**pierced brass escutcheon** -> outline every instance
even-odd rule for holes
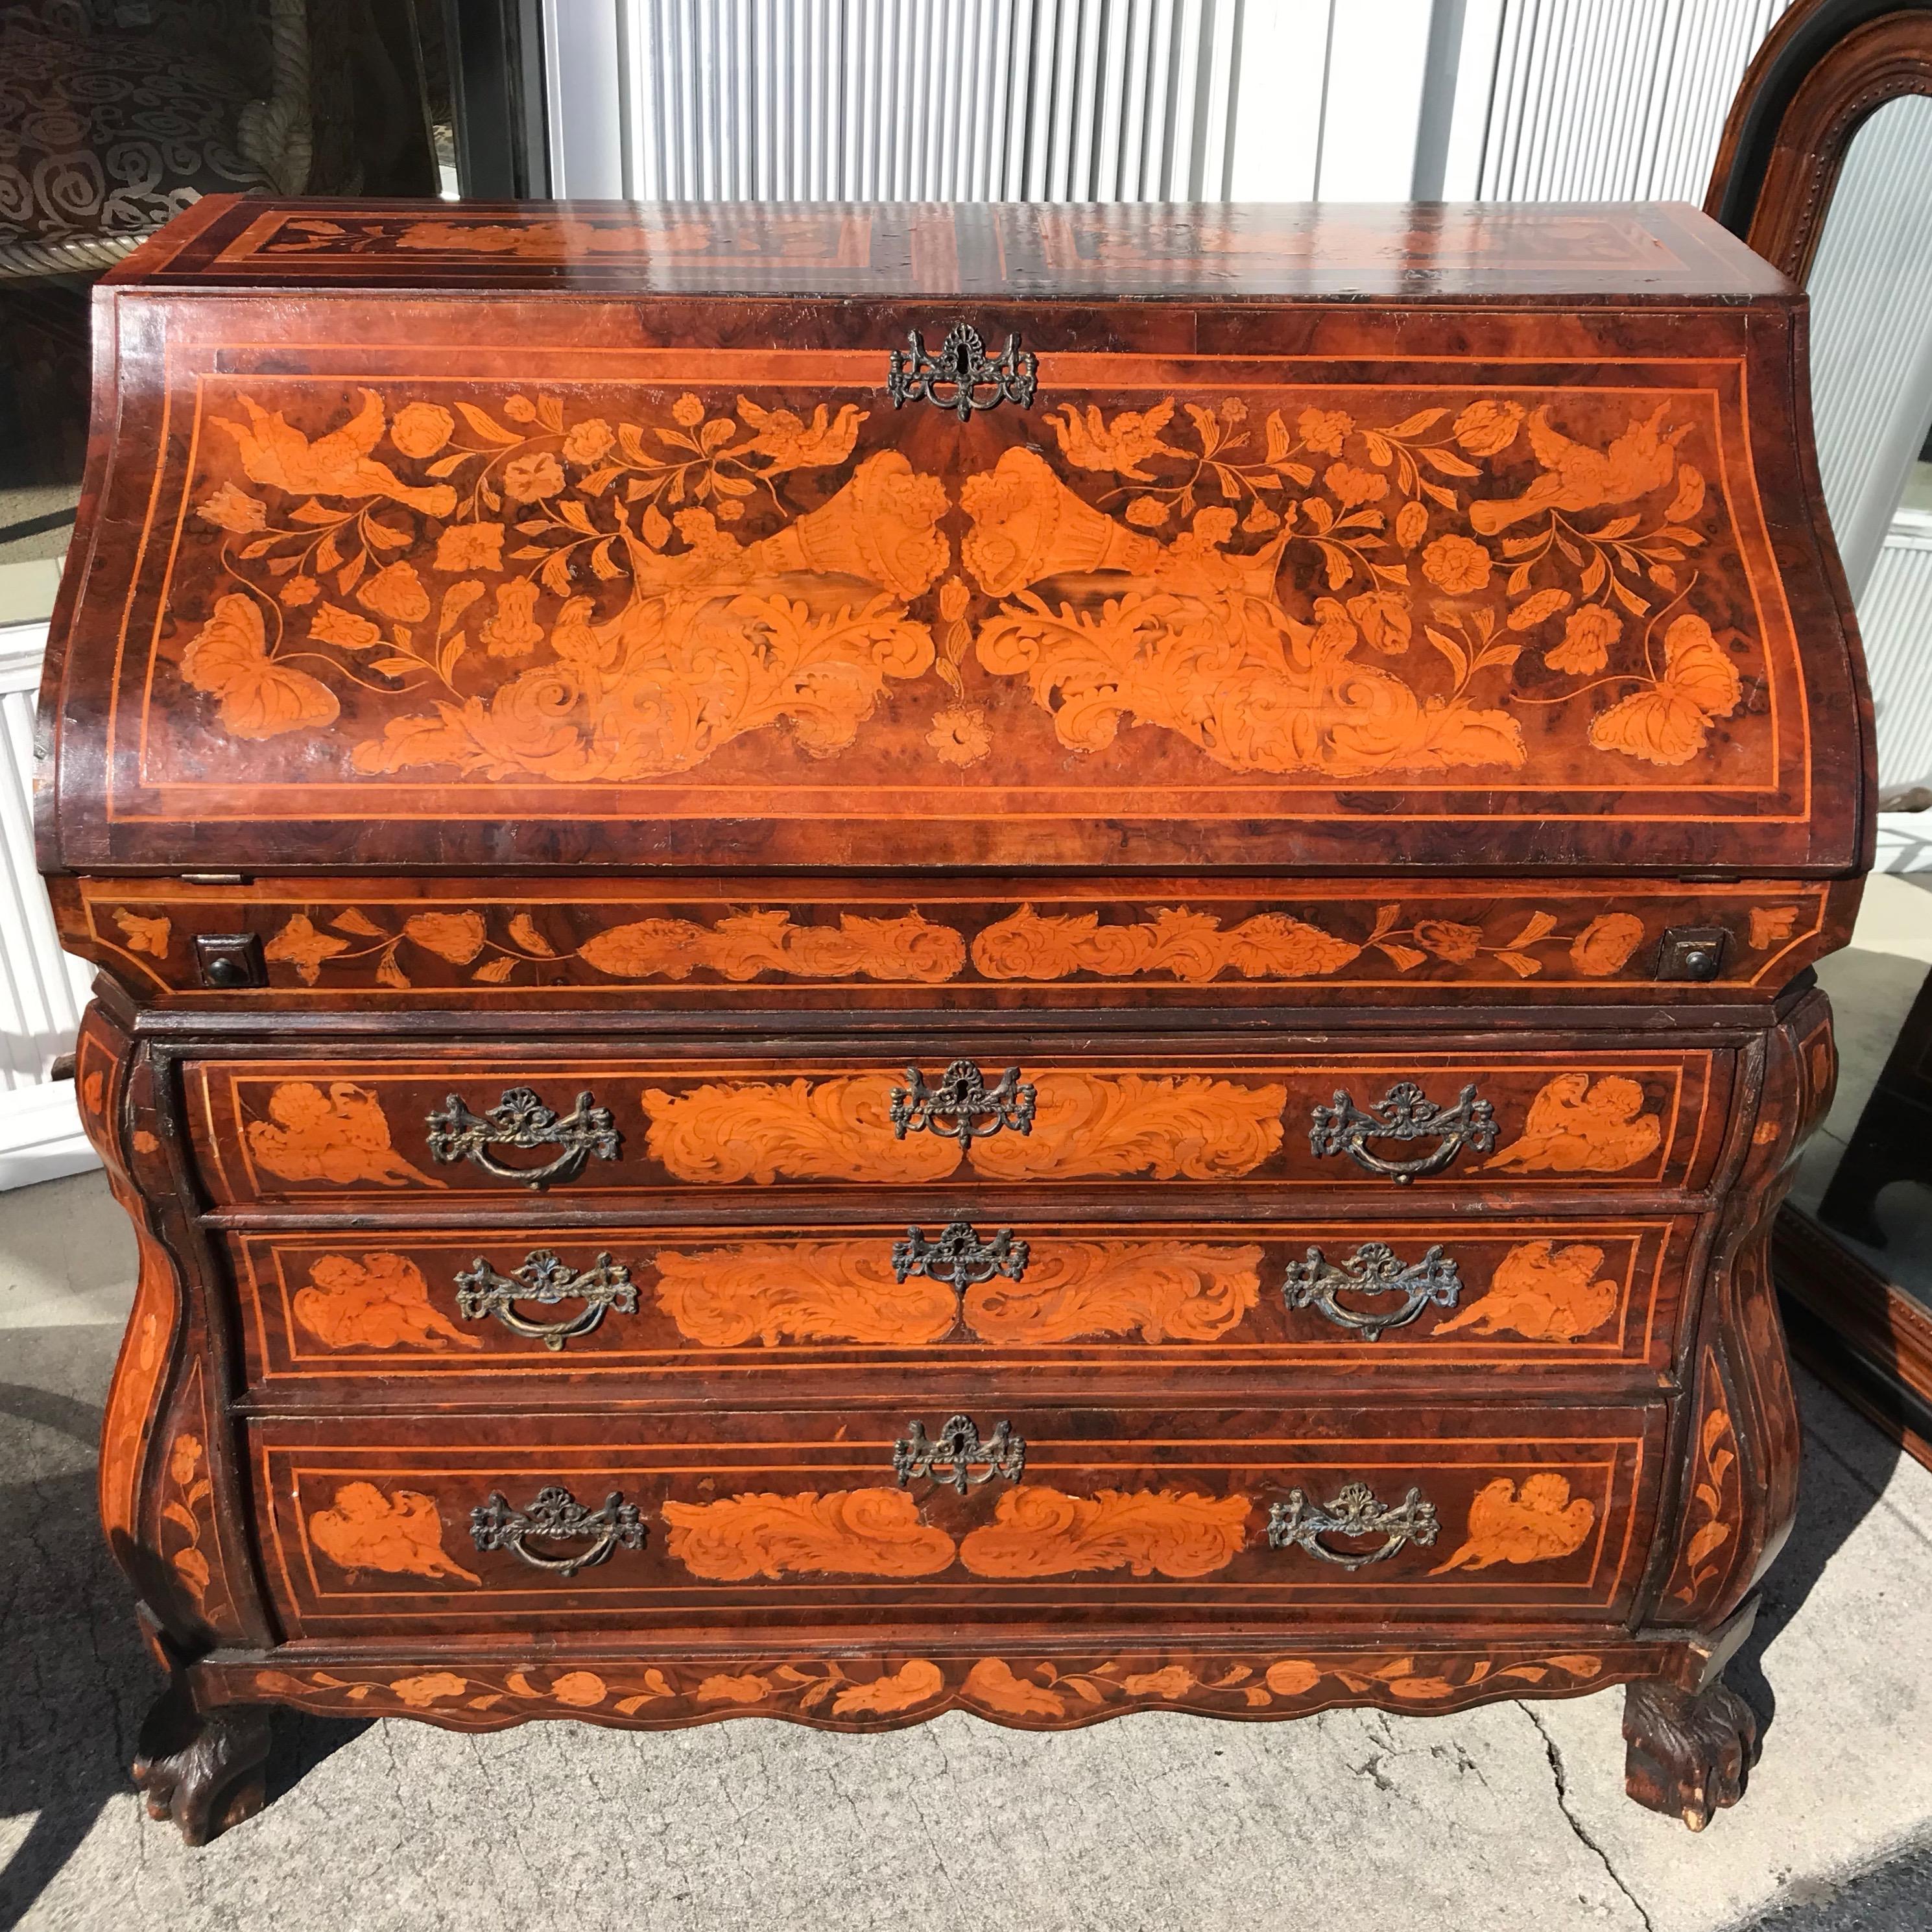
[[[896,408],[919,399],[956,413],[962,422],[1006,400],[1030,408],[1036,394],[1037,361],[1032,352],[1020,349],[1017,336],[1010,335],[1006,347],[997,358],[987,355],[983,340],[977,331],[962,320],[952,325],[936,355],[926,349],[920,330],[908,332],[909,350],[891,351],[888,368],[886,391]]]
[[[1317,1158],[1343,1153],[1366,1171],[1404,1185],[1445,1168],[1465,1144],[1483,1153],[1492,1148],[1496,1132],[1492,1103],[1478,1097],[1474,1084],[1465,1084],[1454,1105],[1443,1108],[1429,1100],[1418,1084],[1405,1081],[1395,1084],[1372,1112],[1362,1112],[1345,1090],[1336,1090],[1332,1106],[1316,1106],[1312,1111],[1310,1144]],[[1433,1138],[1438,1143],[1430,1152],[1411,1160],[1389,1160],[1372,1152],[1366,1144],[1379,1139],[1404,1142]]]
[[[1436,1508],[1412,1486],[1399,1504],[1382,1505],[1365,1484],[1348,1484],[1326,1507],[1312,1504],[1299,1487],[1270,1507],[1266,1538],[1270,1549],[1299,1547],[1311,1556],[1352,1571],[1384,1560],[1411,1542],[1425,1546],[1435,1543],[1438,1526]],[[1360,1553],[1330,1550],[1319,1540],[1324,1534],[1358,1538],[1381,1534],[1385,1539],[1379,1548]]]
[[[1017,1282],[1022,1279],[1029,1256],[1028,1244],[1006,1228],[996,1231],[990,1241],[982,1242],[970,1223],[962,1220],[949,1224],[937,1241],[928,1241],[918,1227],[908,1227],[905,1238],[894,1244],[891,1262],[896,1276],[901,1282],[915,1274],[962,1288],[986,1281],[999,1274]]]
[[[892,1463],[899,1486],[906,1487],[914,1476],[928,1477],[951,1486],[963,1497],[970,1486],[982,1484],[996,1476],[1016,1481],[1024,1471],[1026,1448],[1024,1440],[1012,1434],[1010,1422],[1002,1420],[983,1442],[973,1420],[957,1414],[946,1420],[936,1440],[927,1437],[921,1420],[911,1422],[908,1436],[894,1443]]]
[[[610,1492],[601,1508],[592,1511],[580,1504],[566,1487],[551,1486],[542,1490],[527,1511],[514,1508],[500,1492],[492,1492],[486,1502],[472,1509],[472,1539],[478,1551],[508,1550],[531,1566],[566,1579],[581,1569],[602,1563],[618,1546],[633,1550],[643,1547],[646,1534],[637,1506],[624,1503],[621,1492]],[[530,1538],[560,1541],[591,1539],[592,1547],[578,1554],[554,1558],[538,1555],[526,1546]]]
[[[988,1137],[1005,1128],[1030,1135],[1034,1121],[1036,1091],[1031,1084],[1020,1081],[1018,1067],[1009,1067],[990,1088],[975,1064],[962,1059],[950,1064],[936,1084],[928,1085],[922,1071],[915,1066],[906,1069],[907,1086],[893,1088],[890,1096],[890,1117],[896,1138],[904,1138],[908,1131],[926,1131],[957,1139],[964,1148],[976,1138]]]
[[[1388,1330],[1407,1324],[1430,1304],[1455,1307],[1462,1286],[1456,1265],[1438,1244],[1430,1247],[1419,1261],[1405,1264],[1385,1244],[1371,1242],[1364,1244],[1340,1267],[1328,1262],[1320,1247],[1310,1247],[1304,1261],[1288,1262],[1283,1286],[1287,1306],[1292,1310],[1312,1307],[1337,1325],[1357,1331],[1372,1342]],[[1400,1294],[1406,1298],[1400,1308],[1379,1311],[1352,1309],[1337,1299],[1343,1294],[1375,1296]]]
[[[616,1158],[620,1142],[609,1110],[594,1105],[590,1091],[580,1092],[573,1112],[561,1118],[530,1088],[520,1087],[506,1090],[497,1106],[481,1117],[472,1112],[458,1094],[449,1094],[443,1109],[428,1117],[428,1148],[436,1161],[446,1165],[466,1158],[494,1177],[540,1190],[575,1177],[591,1154],[607,1160]],[[527,1150],[550,1145],[562,1150],[541,1168],[520,1168],[502,1162],[490,1151],[499,1145]]]
[[[627,1267],[601,1252],[591,1268],[580,1273],[572,1270],[549,1250],[536,1250],[508,1277],[499,1274],[482,1257],[456,1278],[458,1310],[464,1318],[476,1321],[493,1313],[512,1333],[542,1341],[551,1352],[560,1351],[568,1340],[595,1329],[610,1309],[626,1316],[637,1312],[637,1293]],[[586,1305],[569,1320],[545,1324],[532,1322],[519,1312],[514,1304],[520,1301],[554,1306],[562,1300],[580,1298]]]

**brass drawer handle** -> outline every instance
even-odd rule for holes
[[[1010,1066],[990,1088],[975,1064],[963,1060],[951,1062],[935,1084],[929,1085],[917,1066],[906,1069],[907,1086],[893,1088],[890,1096],[890,1117],[896,1138],[903,1139],[909,1131],[926,1131],[957,1139],[964,1148],[976,1138],[988,1137],[1007,1128],[1028,1136],[1034,1124],[1036,1092],[1033,1084],[1019,1081],[1019,1068]]]
[[[928,1241],[918,1226],[908,1227],[905,1238],[895,1244],[891,1258],[894,1274],[901,1282],[915,1274],[962,1288],[986,1281],[999,1274],[1016,1282],[1022,1280],[1029,1256],[1028,1244],[1007,1228],[997,1230],[990,1241],[982,1242],[970,1223],[963,1220],[950,1222],[936,1241]]]
[[[560,1351],[568,1339],[596,1329],[609,1309],[628,1316],[637,1311],[636,1290],[626,1265],[613,1262],[608,1252],[599,1253],[592,1267],[580,1273],[572,1270],[548,1250],[532,1251],[508,1278],[499,1274],[482,1257],[455,1278],[458,1311],[466,1319],[478,1320],[492,1314],[515,1334],[542,1340],[551,1352]],[[562,1300],[582,1298],[586,1306],[568,1320],[546,1324],[532,1322],[519,1312],[514,1304],[520,1300],[553,1307]]]
[[[984,1484],[995,1476],[1016,1481],[1023,1472],[1026,1450],[1024,1441],[1012,1433],[1010,1424],[1003,1419],[983,1442],[974,1422],[968,1416],[955,1414],[944,1424],[936,1440],[927,1438],[921,1420],[911,1422],[908,1436],[894,1443],[892,1463],[899,1486],[906,1487],[914,1477],[928,1477],[952,1486],[963,1497],[970,1486]],[[970,1473],[976,1466],[984,1464],[979,1474]]]
[[[1419,1261],[1405,1264],[1384,1243],[1365,1243],[1340,1267],[1328,1262],[1320,1247],[1310,1246],[1304,1261],[1288,1262],[1283,1288],[1289,1310],[1314,1308],[1332,1322],[1372,1342],[1388,1330],[1407,1324],[1431,1303],[1453,1309],[1462,1288],[1456,1264],[1438,1244],[1430,1247]],[[1344,1293],[1369,1296],[1402,1295],[1402,1304],[1393,1310],[1355,1310],[1336,1298]]]
[[[514,1509],[500,1492],[493,1492],[486,1502],[472,1509],[471,1528],[473,1542],[478,1551],[508,1550],[530,1565],[567,1579],[582,1568],[602,1563],[615,1547],[641,1549],[646,1534],[637,1506],[624,1503],[621,1492],[610,1492],[601,1509],[586,1510],[565,1487],[553,1486],[542,1489],[527,1511]],[[588,1551],[554,1558],[536,1554],[526,1544],[530,1537],[550,1540],[593,1540]]]
[[[886,391],[896,408],[918,399],[953,412],[964,423],[976,411],[991,410],[1003,400],[1030,408],[1036,393],[1037,361],[1032,352],[1020,349],[1017,336],[1010,334],[1006,347],[998,357],[989,357],[978,332],[962,320],[952,326],[936,356],[926,350],[920,330],[908,332],[909,350],[890,352]]]
[[[572,1112],[560,1118],[528,1087],[506,1090],[497,1106],[479,1118],[458,1094],[448,1095],[444,1109],[428,1117],[428,1147],[435,1160],[446,1165],[466,1158],[497,1179],[517,1181],[537,1190],[574,1178],[592,1154],[606,1160],[616,1158],[620,1142],[609,1110],[594,1105],[590,1091],[580,1092]],[[544,1167],[524,1168],[504,1164],[489,1151],[495,1145],[529,1150],[551,1144],[563,1150]]]
[[[1435,1508],[1412,1486],[1399,1504],[1382,1505],[1365,1484],[1346,1485],[1327,1507],[1311,1504],[1299,1487],[1270,1507],[1266,1538],[1270,1549],[1300,1548],[1310,1555],[1352,1571],[1388,1558],[1411,1541],[1424,1546],[1434,1543],[1438,1527]],[[1330,1534],[1355,1538],[1380,1534],[1385,1539],[1381,1547],[1361,1554],[1328,1550],[1318,1539]]]
[[[1478,1097],[1474,1084],[1465,1084],[1454,1106],[1438,1108],[1413,1082],[1397,1083],[1371,1113],[1359,1110],[1346,1090],[1336,1090],[1332,1106],[1316,1106],[1313,1109],[1310,1142],[1317,1158],[1343,1152],[1366,1170],[1403,1185],[1445,1168],[1466,1144],[1481,1153],[1492,1148],[1496,1130],[1491,1102]],[[1429,1153],[1410,1160],[1386,1160],[1370,1150],[1366,1143],[1376,1140],[1409,1141],[1433,1138],[1439,1143]]]

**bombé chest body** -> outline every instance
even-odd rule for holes
[[[400,1711],[479,1726],[544,1714],[656,1725],[745,1712],[862,1728],[951,1708],[1048,1726],[1153,1705],[1249,1716],[1638,1684],[1632,1789],[1690,1811],[1691,1738],[1726,1729],[1718,1670],[1789,1517],[1796,1435],[1762,1251],[1790,1159],[1830,1096],[1829,1017],[1805,970],[1846,936],[1869,843],[1869,711],[1808,447],[1802,297],[1686,208],[457,208],[204,201],[102,285],[94,448],[46,686],[42,854],[66,940],[106,975],[78,1059],[83,1108],[144,1238],[141,1290],[108,1421],[103,1509],[184,1688],[240,1766],[261,1702]],[[150,1790],[206,1811],[208,1774],[158,1751]]]

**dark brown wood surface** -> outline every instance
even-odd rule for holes
[[[41,848],[66,940],[104,969],[76,1061],[83,1117],[141,1239],[141,1280],[105,1426],[103,1518],[175,1679],[140,1750],[152,1803],[200,1831],[259,1797],[263,1702],[487,1727],[557,1714],[648,1728],[744,1712],[872,1730],[958,1708],[1038,1729],[1150,1707],[1276,1718],[1348,1702],[1418,1711],[1631,1682],[1632,1792],[1694,1823],[1737,1796],[1742,1730],[1718,1682],[1794,1508],[1797,1430],[1763,1254],[1793,1154],[1829,1099],[1830,1020],[1806,969],[1850,932],[1870,840],[1869,709],[1807,446],[1800,310],[1780,279],[1690,210],[647,210],[300,206],[205,202],[103,289],[96,442],[48,674]],[[885,394],[886,355],[964,319],[1037,353],[1040,393],[971,420]],[[980,1432],[962,1495],[919,1457],[959,1416]]]
[[[208,196],[110,274],[110,282],[203,290],[444,288],[808,298],[879,294],[1176,302],[1370,298],[1396,302],[1560,298],[1611,302],[1714,296],[1736,301],[1785,292],[1776,272],[1683,204],[1308,205],[740,204],[718,207],[586,202],[464,205],[394,200],[376,204]]]

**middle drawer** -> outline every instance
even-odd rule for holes
[[[1496,1367],[1668,1372],[1696,1220],[1684,1216],[1549,1220],[1526,1217],[1171,1223],[1054,1221],[874,1226],[752,1234],[714,1227],[230,1232],[225,1238],[242,1306],[250,1380],[257,1388],[424,1377],[508,1378],[538,1396],[584,1374],[776,1373],[824,1366],[1022,1362],[1228,1369],[1322,1364],[1420,1372]]]

